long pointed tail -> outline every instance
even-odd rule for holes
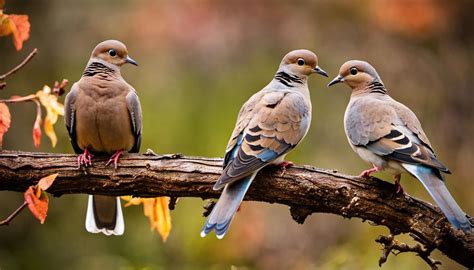
[[[444,181],[439,178],[434,171],[434,169],[424,166],[408,164],[402,164],[402,166],[418,179],[424,186],[450,222],[455,228],[464,230],[466,232],[470,232],[472,226],[466,216],[466,215],[458,205],[446,187]]]
[[[120,198],[116,197],[93,195],[89,195],[87,212],[85,225],[88,232],[95,233],[102,233],[106,235],[122,235],[124,232],[124,223],[120,200]]]
[[[232,221],[234,216],[240,205],[250,185],[255,177],[256,172],[253,174],[245,178],[226,185],[218,201],[214,207],[205,224],[202,229],[201,233],[201,237],[205,237],[210,231],[215,230],[217,238],[222,239],[225,235]]]

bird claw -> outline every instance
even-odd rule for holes
[[[374,165],[373,164],[373,168],[366,170],[365,170],[358,175],[359,178],[366,178],[370,177],[371,174],[379,171],[383,169],[378,167]]]
[[[83,166],[85,167],[92,166],[92,159],[93,155],[89,152],[87,148],[84,151],[84,153],[79,155],[77,158],[77,161],[78,167],[76,168],[80,169],[82,165]]]
[[[293,167],[294,165],[294,163],[290,161],[284,161],[276,165],[280,167],[281,172],[280,176],[283,176],[286,172],[287,168]]]
[[[395,194],[398,195],[404,195],[405,193],[404,189],[403,188],[400,183],[401,177],[400,175],[394,177],[395,179],[395,185],[396,189]]]
[[[123,150],[117,150],[110,158],[106,164],[105,166],[108,166],[113,163],[114,165],[114,169],[116,169],[118,168],[118,164],[121,154],[122,156]]]

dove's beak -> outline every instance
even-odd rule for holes
[[[339,75],[336,77],[327,85],[328,87],[341,82],[344,82],[344,78],[340,75]]]
[[[328,77],[328,76],[327,72],[326,72],[318,66],[317,65],[314,69],[314,72],[326,77]]]
[[[138,63],[130,57],[128,55],[125,60],[126,63],[129,63],[133,65],[138,66]]]

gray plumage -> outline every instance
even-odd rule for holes
[[[393,174],[398,184],[401,172],[407,172],[419,179],[455,228],[460,228],[466,231],[471,231],[471,225],[465,214],[450,195],[445,185],[443,173],[450,173],[449,169],[436,158],[434,150],[417,117],[409,108],[390,97],[382,81],[374,68],[366,62],[355,60],[351,60],[342,65],[338,75],[329,85],[344,82],[352,88],[352,94],[344,116],[344,128],[351,147],[362,159],[372,164],[375,168],[363,172],[361,176],[367,176],[374,172],[384,169]]]
[[[310,74],[317,73],[327,76],[325,72],[318,67],[316,54],[306,50],[297,50],[289,53],[284,57],[274,78],[268,85],[254,95],[243,105],[238,116],[236,125],[227,146],[224,161],[224,169],[213,189],[225,188],[206,222],[201,232],[201,237],[206,235],[214,229],[218,238],[224,237],[237,210],[258,171],[270,164],[279,164],[283,162],[285,155],[295,147],[304,137],[309,129],[311,118],[311,105],[307,80]]]

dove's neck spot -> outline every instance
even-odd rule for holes
[[[292,75],[284,71],[280,71],[278,72],[277,72],[274,78],[275,80],[284,85],[287,87],[295,87],[295,85],[300,84],[304,84],[304,80],[298,76],[296,75]]]
[[[119,68],[111,64],[106,62],[99,59],[94,59],[94,58],[90,60],[83,73],[84,78],[85,77],[90,76],[102,75],[116,77],[121,74]]]
[[[385,87],[383,83],[378,80],[375,80],[373,81],[367,85],[367,91],[370,93],[386,94],[387,93],[387,89]]]

